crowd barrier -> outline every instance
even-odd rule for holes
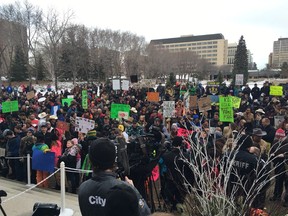
[[[66,177],[65,172],[82,173],[90,173],[93,171],[91,170],[84,170],[73,168],[65,167],[65,163],[63,162],[60,163],[60,168],[55,168],[56,170],[47,177],[40,182],[36,184],[31,184],[31,163],[30,158],[31,158],[30,154],[26,154],[28,155],[24,157],[6,157],[4,158],[8,160],[19,159],[26,159],[27,157],[27,185],[29,188],[11,197],[9,197],[5,199],[3,199],[2,203],[5,203],[16,198],[33,189],[40,185],[45,181],[46,181],[60,171],[60,181],[61,191],[60,189],[61,197],[61,211],[60,215],[62,216],[66,216],[73,215],[73,210],[69,209],[66,209],[65,198],[65,190],[66,186],[65,183],[66,183],[65,179]]]

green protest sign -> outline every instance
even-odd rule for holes
[[[273,96],[282,96],[283,94],[283,86],[270,86],[270,95]]]
[[[71,104],[71,102],[75,99],[71,98],[63,98],[62,101],[62,105],[64,106],[65,101],[68,105],[69,107]]]
[[[6,113],[17,112],[19,110],[18,101],[14,100],[16,101],[7,101],[2,103],[2,113]]]
[[[82,90],[82,105],[83,109],[88,109],[88,99],[87,90]]]
[[[234,117],[233,106],[232,97],[219,97],[219,117],[221,122],[234,122]]]
[[[126,112],[130,113],[130,106],[126,104],[120,104],[112,103],[111,106],[110,116],[113,120],[114,119],[118,118],[118,112]]]
[[[241,102],[241,98],[235,96],[231,96],[232,100],[232,104],[233,108],[237,108],[237,110],[240,106]]]

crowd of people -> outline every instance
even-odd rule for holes
[[[161,196],[172,205],[172,210],[176,210],[179,204],[183,204],[188,189],[183,184],[183,179],[176,170],[174,166],[185,167],[185,175],[192,186],[197,179],[181,160],[174,160],[182,156],[184,151],[188,159],[194,144],[203,146],[212,152],[217,151],[217,157],[214,153],[212,159],[224,158],[227,152],[234,152],[234,139],[239,148],[233,154],[235,158],[235,166],[241,175],[247,177],[259,166],[259,157],[264,161],[271,157],[275,158],[270,166],[276,166],[274,175],[277,175],[272,197],[268,197],[270,201],[281,201],[285,190],[283,206],[288,207],[288,179],[286,175],[286,161],[288,150],[285,144],[288,144],[288,109],[286,89],[284,87],[282,96],[270,96],[270,83],[266,81],[261,89],[255,85],[252,89],[247,85],[241,88],[233,86],[220,85],[213,94],[227,96],[236,96],[242,99],[239,109],[234,109],[234,122],[221,122],[219,118],[219,103],[213,103],[210,110],[203,112],[188,106],[183,102],[186,91],[191,96],[195,95],[199,98],[206,97],[212,94],[208,88],[204,88],[201,83],[197,84],[188,83],[182,84],[178,83],[174,86],[169,88],[159,85],[155,91],[159,92],[159,102],[151,102],[146,99],[147,93],[155,89],[130,87],[128,91],[113,90],[112,84],[97,84],[76,85],[73,89],[56,92],[49,87],[48,91],[37,92],[24,86],[17,88],[2,87],[2,93],[1,102],[18,100],[19,111],[0,115],[0,148],[5,149],[5,159],[8,163],[8,169],[4,169],[3,160],[1,174],[5,177],[22,181],[27,181],[26,165],[25,158],[16,159],[12,157],[24,157],[28,154],[32,155],[36,148],[44,152],[50,151],[55,153],[54,167],[59,167],[59,162],[64,161],[67,167],[93,171],[94,174],[84,173],[67,172],[67,179],[69,183],[69,190],[73,193],[77,193],[80,183],[85,184],[79,188],[79,199],[90,200],[90,207],[80,201],[81,212],[85,215],[89,215],[89,209],[104,203],[103,194],[90,199],[94,187],[90,179],[97,181],[114,181],[115,177],[102,173],[106,170],[113,170],[115,159],[112,154],[112,159],[101,154],[110,142],[115,143],[121,139],[128,145],[128,150],[138,137],[144,137],[152,134],[154,143],[161,143],[164,147],[156,158],[160,167],[161,179]],[[140,181],[138,171],[131,170],[131,176],[137,189],[135,190],[139,201],[141,215],[149,215],[150,211],[146,207],[145,181],[146,175]],[[129,118],[122,119],[112,119],[110,115],[112,103],[130,105]],[[76,131],[76,116],[95,121],[95,127],[86,134]],[[170,118],[163,117],[163,101],[175,101],[175,110]],[[32,183],[38,183],[47,177],[49,173],[38,170],[32,171]],[[264,188],[257,199],[262,202],[254,202],[253,207],[260,209],[265,208],[266,192]],[[60,189],[59,178],[56,174],[53,186],[45,181],[39,186]],[[88,106],[86,110],[82,106],[82,92],[85,88],[88,94]],[[179,128],[191,132],[190,138],[179,136]],[[68,123],[70,127],[66,130],[57,126],[60,121]],[[61,101],[69,95],[73,95],[73,99],[70,105]],[[116,191],[128,185],[120,185],[110,183],[112,188]],[[274,121],[274,116],[283,116],[283,120],[279,122]],[[27,95],[32,90],[36,95],[28,100]],[[59,107],[56,113],[51,112],[55,106]],[[99,149],[90,150],[94,146],[103,146]],[[109,184],[106,189],[100,192],[106,194],[109,188]],[[89,179],[89,183],[81,183]],[[240,133],[241,138],[236,140]]]

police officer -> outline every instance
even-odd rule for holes
[[[136,195],[138,199],[138,203],[139,213],[142,216],[150,215],[150,210],[147,205],[144,199],[143,200],[136,188],[133,185],[132,181],[126,177],[126,182],[116,179],[116,173],[114,172],[114,168],[116,156],[116,151],[115,146],[109,139],[105,138],[100,138],[92,142],[89,151],[89,158],[93,167],[93,173],[92,178],[82,183],[79,189],[78,197],[81,213],[84,216],[105,216],[105,206],[110,205],[106,203],[108,202],[107,195],[111,189],[115,186],[119,185],[124,184],[132,188]]]

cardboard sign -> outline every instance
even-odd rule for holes
[[[29,100],[35,97],[35,95],[34,91],[31,91],[26,94],[27,100]]]
[[[127,112],[119,111],[118,114],[118,119],[121,120],[123,118],[127,120],[128,120],[129,116],[129,112]]]
[[[232,97],[220,97],[219,100],[220,104],[219,105],[219,117],[221,122],[234,122],[234,115],[233,108]]]
[[[111,119],[117,119],[118,117],[118,113],[122,111],[123,112],[131,113],[130,112],[130,106],[126,104],[120,104],[112,103],[111,106],[110,115]]]
[[[68,108],[71,104],[71,102],[75,99],[71,98],[63,98],[62,101],[62,106],[64,106],[65,101],[68,105]]]
[[[159,92],[147,92],[147,100],[151,102],[159,102]]]
[[[284,116],[274,116],[274,126],[277,130],[278,129],[280,125],[284,120]]]
[[[197,96],[190,96],[189,101],[189,108],[192,109],[197,109],[197,100],[198,100]]]
[[[282,96],[283,94],[283,86],[270,86],[270,95],[273,96]]]
[[[87,131],[93,130],[95,126],[95,121],[88,119],[80,117],[76,117],[75,124],[75,130],[76,132],[80,132],[86,134],[89,132]]]
[[[165,118],[172,117],[174,116],[175,110],[175,101],[164,101],[163,104],[163,115]]]
[[[235,85],[241,86],[242,84],[243,86],[244,75],[242,74],[236,74],[235,77]]]
[[[61,121],[57,121],[56,126],[56,128],[60,129],[64,131],[69,131],[70,127],[70,124],[66,122]]]
[[[210,110],[211,110],[211,102],[210,97],[202,97],[204,98],[199,98],[198,103],[199,112],[204,112]]]
[[[237,108],[237,110],[240,106],[241,102],[241,98],[235,96],[231,96],[232,100],[232,102],[233,108]]]
[[[112,80],[112,86],[113,90],[120,90],[120,80],[118,79],[116,80]]]
[[[32,164],[32,169],[34,170],[45,171],[53,173],[54,171],[54,165],[55,153],[53,152],[48,152],[44,153],[43,151],[36,149],[34,151],[33,149]]]
[[[88,97],[87,90],[82,90],[82,105],[83,109],[88,109]]]
[[[129,80],[123,80],[122,83],[122,90],[127,91],[129,90],[129,84],[130,84]]]
[[[188,136],[192,135],[193,131],[187,130],[188,129],[178,128],[177,135],[178,136],[188,137]]]
[[[19,109],[18,105],[18,101],[14,100],[16,101],[7,101],[2,103],[2,113],[6,113],[17,112]]]

